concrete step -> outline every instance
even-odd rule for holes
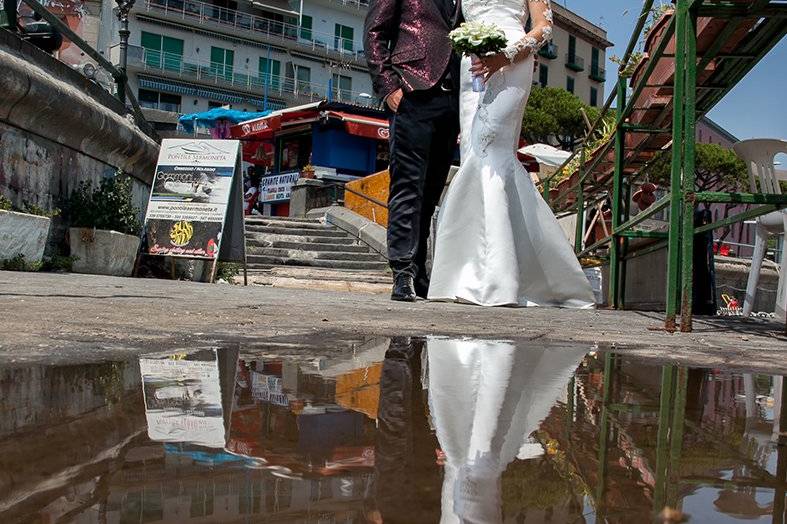
[[[278,225],[252,225],[246,224],[246,231],[249,233],[273,234],[282,235],[312,236],[326,237],[346,238],[347,234],[340,230],[323,226],[316,228],[286,227],[281,227]]]
[[[266,276],[272,278],[285,278],[300,279],[312,281],[320,280],[333,281],[348,281],[381,284],[386,285],[390,288],[392,283],[392,277],[389,271],[366,271],[335,269],[308,267],[290,267],[276,266],[269,269],[262,270],[258,269],[249,271],[249,275],[252,275],[261,277]]]
[[[295,223],[323,223],[322,218],[296,217],[278,217],[254,215],[244,217],[247,223],[266,222]]]
[[[391,284],[359,281],[355,280],[336,280],[314,279],[291,277],[286,277],[263,274],[249,275],[249,283],[253,285],[257,285],[287,289],[302,289],[356,293],[364,293],[386,295],[391,293]],[[243,281],[236,278],[236,282],[240,283]]]
[[[268,245],[273,242],[279,242],[303,244],[321,244],[344,245],[348,246],[353,245],[359,245],[359,241],[347,235],[342,237],[336,236],[320,236],[300,235],[278,234],[270,234],[253,232],[247,233],[246,237],[248,245],[256,244],[263,245]]]
[[[285,229],[312,230],[332,230],[336,229],[334,226],[325,224],[318,221],[311,221],[299,220],[297,221],[271,220],[259,219],[261,220],[246,221],[247,228],[252,227],[259,227],[259,226],[280,228]]]
[[[354,243],[341,243],[311,242],[295,240],[296,241],[270,240],[264,237],[263,238],[247,240],[247,248],[271,248],[310,251],[324,251],[367,254],[372,252],[367,246]]]
[[[296,258],[302,260],[311,260],[315,259],[326,260],[343,260],[363,262],[384,262],[380,255],[375,253],[359,253],[343,251],[311,251],[303,249],[281,249],[273,247],[252,247],[248,249],[248,254],[254,256],[266,256],[286,258]]]
[[[286,257],[263,255],[254,255],[250,254],[247,258],[248,264],[250,269],[262,269],[274,266],[298,266],[315,267],[337,269],[346,269],[380,271],[385,270],[389,265],[385,262],[346,260],[337,260],[317,258],[304,258],[292,256]]]

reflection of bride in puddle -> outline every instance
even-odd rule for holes
[[[482,341],[429,339],[427,352],[429,403],[438,439],[446,456],[442,498],[442,522],[501,522],[501,475],[515,458],[526,459],[540,456],[543,452],[542,446],[528,439],[564,392],[570,376],[575,370],[584,354],[584,350],[516,348],[513,343]]]
[[[443,523],[502,523],[501,476],[513,459],[535,458],[543,453],[543,447],[529,438],[565,391],[570,377],[586,352],[578,349],[517,347],[511,342],[435,339],[427,340],[425,355],[418,356],[421,342],[393,339],[383,369],[379,427],[383,438],[378,443],[378,458],[392,470],[397,463],[391,459],[399,458],[399,469],[408,469],[411,476],[424,475],[424,467],[413,464],[408,468],[406,463],[413,459],[400,452],[419,448],[413,438],[418,428],[406,430],[406,422],[418,425],[412,398],[421,384],[415,383],[419,374],[428,393],[429,410],[442,452],[439,459],[444,465],[441,500]],[[378,504],[382,503],[378,522],[401,522],[401,512],[413,512],[415,504],[423,507],[423,501],[400,491],[399,476],[378,468]],[[398,506],[385,508],[386,491],[398,499]],[[398,432],[410,434],[410,438],[397,440],[400,453],[391,453]],[[409,361],[409,374],[396,371]],[[399,358],[404,347],[409,347],[407,358]],[[408,374],[417,375],[410,380],[399,380]],[[380,442],[387,444],[387,449],[381,449]]]

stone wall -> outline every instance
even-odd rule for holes
[[[136,205],[144,212],[159,148],[157,142],[129,117],[125,106],[104,89],[74,70],[7,31],[0,31],[0,152],[0,192],[19,207],[32,203],[46,210],[63,208],[69,194],[84,180],[97,181],[121,169],[133,177]],[[62,219],[56,219],[49,242],[50,248],[61,242],[66,225]]]

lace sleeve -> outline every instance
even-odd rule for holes
[[[532,30],[521,39],[505,48],[503,52],[508,59],[513,63],[519,58],[523,58],[537,51],[552,39],[553,14],[551,8],[550,0],[526,0],[532,22]]]

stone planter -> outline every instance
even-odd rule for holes
[[[26,262],[34,264],[42,261],[51,222],[51,218],[23,213],[8,211],[0,211],[0,246],[2,246],[3,253],[0,257],[4,259],[23,255]]]
[[[78,258],[73,264],[73,272],[81,273],[120,276],[131,276],[141,240],[136,236],[120,233],[115,231],[99,230],[87,228],[69,228],[70,250],[71,256]]]

